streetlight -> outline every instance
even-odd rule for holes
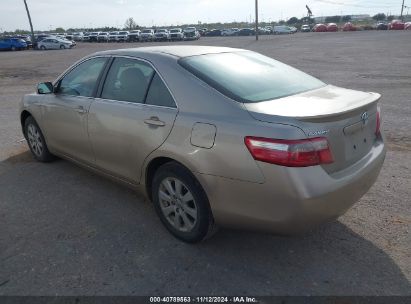
[[[255,27],[256,39],[258,42],[259,37],[258,32],[258,0],[255,0]]]

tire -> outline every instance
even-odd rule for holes
[[[43,44],[40,48],[42,50],[46,50],[46,48]]]
[[[16,47],[14,46],[12,46],[11,49],[12,51],[16,51]]]
[[[62,46],[61,44],[60,49],[65,49],[66,48],[63,44]]]
[[[175,162],[170,162],[161,166],[155,173],[152,184],[152,196],[154,205],[157,213],[165,227],[177,238],[188,243],[194,243],[199,242],[213,235],[216,229],[206,193],[191,172],[181,165]]]
[[[24,123],[24,134],[31,152],[35,159],[41,162],[49,162],[55,159],[54,155],[50,153],[47,146],[43,135],[40,128],[32,116],[29,116]]]

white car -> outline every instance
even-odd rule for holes
[[[76,32],[72,34],[72,40],[75,41],[83,41],[84,37],[84,36],[83,32]]]
[[[39,42],[37,47],[42,50],[51,49],[67,49],[72,48],[73,44],[72,42],[68,40],[62,39],[56,37],[54,38],[47,38]]]
[[[166,29],[160,29],[156,31],[154,35],[154,40],[157,41],[169,41],[170,39],[170,34],[168,30]]]
[[[198,40],[200,38],[200,34],[199,33],[195,27],[188,27],[184,29],[184,39],[187,40]]]
[[[144,29],[141,33],[140,37],[140,41],[153,41],[154,37],[154,30],[152,29]]]
[[[109,32],[109,34],[108,41],[111,42],[116,42],[118,39],[118,32],[114,31],[115,32]]]
[[[183,40],[184,38],[184,34],[181,28],[175,28],[170,30],[170,38],[172,41],[175,40]]]
[[[117,36],[117,41],[120,42],[124,42],[128,41],[129,35],[129,31],[120,31]]]
[[[129,41],[139,41],[140,39],[141,31],[139,30],[134,30],[130,31],[130,32],[128,36]]]
[[[273,28],[274,34],[291,34],[296,32],[296,28],[290,27],[285,25],[281,25],[279,26],[274,26],[274,30]]]

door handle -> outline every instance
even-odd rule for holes
[[[79,113],[82,114],[89,112],[82,106],[79,106],[74,109],[74,110]]]
[[[153,116],[148,119],[144,120],[144,123],[149,125],[161,127],[159,126],[165,126],[165,122],[161,121],[158,117]]]

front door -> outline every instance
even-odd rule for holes
[[[101,94],[101,98],[97,98],[91,105],[89,116],[89,133],[96,158],[96,164],[100,169],[133,183],[138,183],[140,179],[142,166],[145,159],[150,153],[158,148],[166,139],[171,131],[178,111],[170,93],[162,80],[150,64],[140,60],[120,57],[115,58],[107,75]]]
[[[56,86],[56,93],[47,95],[48,100],[43,111],[44,130],[45,132],[47,143],[52,149],[78,160],[92,164],[94,163],[94,155],[88,137],[87,123],[90,106],[94,99],[96,87],[108,58],[104,57],[97,57],[85,61],[74,68],[61,79]]]

